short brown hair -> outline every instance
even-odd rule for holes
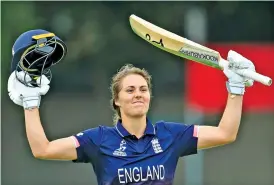
[[[152,78],[150,74],[144,69],[138,68],[131,64],[127,64],[123,66],[122,66],[116,74],[112,77],[112,81],[110,86],[111,94],[112,97],[110,102],[112,108],[115,113],[114,114],[113,120],[114,124],[118,122],[117,121],[121,119],[121,115],[119,107],[116,105],[115,104],[115,100],[119,99],[118,98],[118,95],[121,90],[121,82],[123,79],[125,77],[131,74],[136,74],[141,76],[146,80],[150,93],[152,93],[152,86],[151,82]]]

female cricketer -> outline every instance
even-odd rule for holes
[[[246,84],[253,85],[253,81],[245,78],[235,73],[235,69],[244,68],[255,70],[253,63],[234,51],[229,51],[227,60],[231,64],[223,70],[224,73],[228,79],[226,83],[228,94],[227,103],[222,117],[218,126],[199,126],[163,121],[152,123],[147,116],[150,105],[152,88],[151,78],[147,71],[130,65],[123,66],[116,75],[112,78],[111,89],[112,96],[111,103],[115,112],[115,123],[113,127],[101,126],[85,130],[72,136],[51,141],[48,140],[42,126],[39,113],[39,108],[41,96],[46,94],[50,87],[50,81],[44,76],[37,78],[38,87],[31,87],[20,82],[24,79],[28,84],[28,74],[21,70],[16,76],[16,71],[12,72],[8,81],[8,88],[10,99],[16,104],[24,108],[26,132],[27,137],[32,153],[35,158],[44,159],[65,160],[77,163],[88,163],[92,164],[99,185],[112,185],[129,184],[142,185],[146,184],[155,185],[172,185],[177,163],[179,158],[188,155],[196,154],[198,150],[224,145],[235,141],[239,128],[242,110],[242,105]],[[210,81],[208,87],[214,86],[214,81]]]

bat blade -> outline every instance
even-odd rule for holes
[[[224,60],[220,55],[220,53],[216,51],[206,47],[175,34],[157,26],[135,15],[131,15],[129,19],[132,30],[139,36],[151,44],[161,49],[178,56],[209,66],[219,69],[223,69],[225,65],[228,66],[228,61]],[[263,84],[269,86],[272,84],[272,79],[268,77],[247,69],[246,69],[236,71],[240,75],[250,78]]]
[[[213,50],[182,37],[155,25],[135,15],[131,15],[129,19],[132,30],[139,36],[151,44],[161,49],[178,56],[184,58],[201,63],[202,64],[210,66],[215,68],[222,69],[222,66],[219,65],[219,62],[221,59],[219,52]]]

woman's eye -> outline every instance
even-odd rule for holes
[[[127,89],[126,92],[130,92],[129,93],[133,92],[133,89]]]
[[[140,91],[145,92],[147,91],[147,89],[143,89]]]

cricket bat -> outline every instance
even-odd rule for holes
[[[163,50],[173,54],[177,56],[209,66],[218,69],[222,70],[226,66],[228,65],[228,61],[222,58],[219,52],[206,47],[187,39],[168,31],[153,24],[137,16],[132,14],[129,19],[132,30],[139,36],[151,44]],[[272,83],[272,79],[268,77],[253,71],[245,69],[240,69],[235,72],[241,75],[252,79],[265,85],[270,86]]]

